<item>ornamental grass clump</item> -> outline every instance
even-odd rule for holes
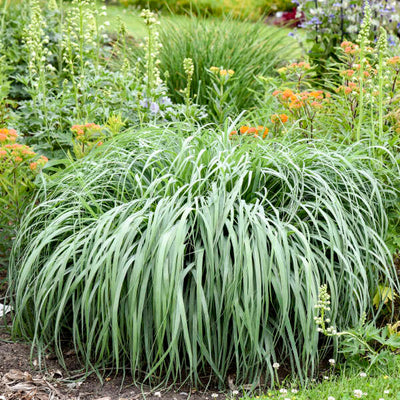
[[[254,76],[261,75],[267,76],[273,73],[273,69],[286,59],[293,56],[296,44],[292,39],[287,37],[287,33],[274,27],[269,27],[262,23],[251,24],[237,21],[228,17],[224,20],[215,19],[193,18],[180,22],[164,23],[160,31],[160,40],[163,45],[160,55],[160,68],[162,76],[168,71],[169,76],[167,83],[172,100],[176,102],[182,102],[181,90],[185,89],[187,80],[183,65],[184,58],[191,58],[194,65],[193,79],[191,87],[192,96],[196,95],[196,103],[207,106],[214,112],[215,98],[210,95],[210,90],[215,82],[215,75],[208,72],[211,66],[228,68],[234,71],[236,77],[230,81],[230,105],[235,106],[231,110],[231,114],[239,113],[245,109],[249,110],[256,105],[254,91],[260,90],[260,86]]]
[[[389,253],[383,241],[387,228],[386,210],[394,195],[373,173],[362,149],[353,145],[333,152],[317,141],[302,141],[286,144],[256,139],[238,144],[225,136],[203,130],[185,138],[176,127],[168,129],[149,128],[120,135],[47,180],[37,198],[38,204],[25,218],[15,243],[10,271],[11,299],[14,312],[12,335],[30,340],[38,348],[41,361],[48,351],[53,351],[63,363],[63,347],[72,345],[87,371],[130,371],[134,380],[152,384],[188,381],[203,385],[210,376],[223,386],[229,374],[235,373],[236,383],[274,381],[274,364],[279,363],[292,369],[302,382],[317,372],[320,359],[319,339],[314,320],[319,285],[328,282],[332,304],[331,321],[339,328],[355,324],[365,312],[375,312],[372,305],[373,289],[384,281],[386,286],[396,286]]]

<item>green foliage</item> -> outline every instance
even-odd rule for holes
[[[143,7],[149,7],[153,9],[158,9],[167,10],[176,13],[193,13],[197,15],[217,16],[221,16],[225,14],[230,14],[239,18],[247,18],[258,19],[263,16],[277,10],[291,10],[294,6],[291,0],[119,0],[124,6],[133,5]]]
[[[331,306],[330,296],[328,292],[327,285],[320,286],[318,302],[315,307],[318,311],[318,315],[314,318],[318,327],[317,330],[328,337],[334,337],[338,339],[340,352],[345,356],[349,363],[354,362],[362,365],[369,369],[374,365],[378,364],[382,366],[386,365],[391,355],[391,351],[400,350],[400,336],[397,330],[400,322],[394,325],[389,325],[383,328],[376,327],[374,322],[366,323],[366,315],[362,316],[361,320],[356,328],[342,331],[338,331],[330,318]],[[380,306],[385,304],[385,298],[376,300],[376,294],[373,300],[374,305]],[[388,288],[392,293],[392,301],[394,297],[392,288]]]
[[[14,336],[32,340],[42,354],[50,346],[63,361],[62,345],[69,339],[88,370],[104,371],[107,366],[116,370],[130,368],[135,379],[151,383],[181,381],[186,378],[199,384],[202,376],[211,374],[222,386],[231,370],[236,371],[237,383],[257,382],[260,377],[273,379],[273,362],[287,364],[303,382],[318,370],[320,345],[313,318],[320,283],[327,282],[332,296],[332,319],[338,327],[354,325],[367,310],[373,312],[372,291],[383,279],[389,287],[395,285],[388,251],[383,241],[387,226],[385,211],[394,194],[375,177],[361,148],[354,146],[331,151],[316,141],[283,144],[259,140],[232,143],[227,136],[205,131],[183,133],[176,125],[170,129],[148,129],[128,132],[47,180],[37,198],[38,204],[25,218],[14,247],[10,273]]]
[[[2,59],[5,65],[9,64],[7,72],[16,73],[18,77],[11,80],[10,96],[14,96],[18,106],[11,114],[10,125],[23,134],[25,143],[52,158],[62,158],[73,149],[73,141],[70,129],[72,125],[91,123],[103,125],[111,118],[119,114],[127,127],[150,122],[154,123],[167,120],[194,119],[201,120],[205,112],[194,104],[186,109],[173,105],[160,79],[158,70],[156,16],[148,13],[154,23],[148,24],[148,39],[144,46],[146,65],[142,66],[137,62],[130,64],[126,57],[127,32],[121,28],[116,39],[121,48],[113,48],[104,26],[98,22],[102,12],[92,0],[74,1],[68,6],[60,4],[61,9],[49,9],[49,4],[43,5],[36,0],[28,8],[16,5],[9,8],[4,16],[6,34],[3,45],[0,49],[4,54]],[[0,116],[2,121],[8,104],[0,97]],[[0,70],[0,83],[7,93],[8,83],[2,76],[6,73]],[[16,45],[19,58],[8,52],[8,45]],[[22,15],[20,25],[14,26],[10,19]],[[25,32],[20,39],[17,29]]]
[[[176,102],[182,101],[181,91],[186,87],[186,77],[183,67],[184,58],[192,58],[194,66],[193,82],[191,86],[192,93],[198,103],[213,108],[213,99],[209,95],[209,89],[213,84],[213,78],[208,71],[213,66],[234,70],[236,75],[230,88],[231,113],[238,113],[245,109],[250,110],[256,103],[253,91],[261,89],[255,77],[259,75],[267,75],[272,74],[275,67],[292,53],[294,43],[287,36],[286,32],[259,23],[255,24],[241,23],[228,18],[224,20],[212,19],[192,18],[187,21],[165,24],[161,28],[161,40],[163,47],[160,56],[160,68],[163,76],[168,70],[169,77],[167,83],[171,97]]]
[[[29,147],[15,142],[18,136],[15,130],[9,130],[4,128],[0,130],[0,267],[5,266],[11,250],[12,242],[18,230],[20,221],[25,211],[30,205],[32,200],[35,183],[35,177],[47,161],[45,157],[40,157]]]

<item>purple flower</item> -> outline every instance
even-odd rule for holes
[[[153,102],[152,102],[150,106],[150,111],[155,114],[156,114],[160,111],[160,107],[157,103]]]
[[[389,46],[393,47],[394,46],[396,45],[396,42],[393,36],[389,36],[388,38],[388,42]]]
[[[148,100],[146,99],[144,99],[139,102],[140,106],[144,108],[148,108]]]
[[[162,97],[160,102],[162,105],[166,105],[167,106],[172,105],[172,102],[170,98],[168,97]]]
[[[310,19],[309,24],[318,25],[322,24],[322,23],[319,19],[318,17],[314,17]]]

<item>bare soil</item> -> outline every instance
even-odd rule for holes
[[[103,385],[95,375],[83,379],[79,376],[64,370],[53,357],[46,358],[46,369],[40,369],[35,358],[31,356],[31,346],[26,343],[12,341],[6,325],[11,322],[8,317],[8,321],[0,320],[0,400],[136,400],[143,399],[155,400],[161,398],[167,400],[184,400],[189,398],[195,400],[211,400],[213,392],[202,393],[186,388],[176,391],[162,392],[153,391],[148,387],[137,388],[129,384],[129,376],[124,381],[122,377],[106,378]],[[73,354],[66,353],[66,361],[75,371],[79,364]],[[219,397],[224,397],[220,393]]]

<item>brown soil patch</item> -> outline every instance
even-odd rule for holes
[[[35,358],[31,359],[31,346],[25,343],[12,342],[6,326],[4,326],[4,320],[0,320],[0,400],[137,400],[141,399],[154,400],[164,399],[169,400],[184,400],[189,398],[195,400],[212,400],[211,392],[201,393],[187,388],[177,392],[152,391],[147,387],[137,388],[129,384],[129,377],[124,381],[122,377],[108,378],[102,385],[96,376],[91,376],[84,380],[80,380],[78,375],[73,376],[68,371],[64,371],[55,359],[46,359],[46,370],[40,369]],[[79,365],[72,354],[66,360],[73,366]],[[225,395],[219,394],[220,399]]]

